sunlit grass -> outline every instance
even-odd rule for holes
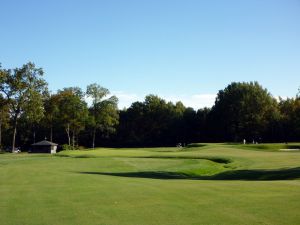
[[[258,148],[240,145],[220,144],[202,144],[183,148],[162,148],[116,149],[100,148],[95,150],[67,151],[61,152],[55,156],[43,154],[0,154],[0,224],[20,224],[25,225],[46,224],[103,224],[107,225],[160,224],[164,225],[175,224],[299,224],[300,218],[298,213],[300,206],[300,152],[282,152],[278,150],[280,145],[273,144]]]

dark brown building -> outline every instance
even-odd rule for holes
[[[58,144],[45,140],[32,144],[32,148],[30,152],[31,153],[48,153],[52,154],[56,153],[57,147]]]

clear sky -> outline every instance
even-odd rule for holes
[[[86,85],[96,82],[109,89],[120,98],[120,107],[127,106],[133,101],[142,99],[147,94],[153,93],[172,101],[181,100],[187,105],[196,108],[212,105],[217,92],[233,81],[257,81],[270,91],[274,96],[294,97],[300,84],[300,0],[253,0],[249,1],[233,0],[215,0],[209,1],[189,0],[64,0],[32,1],[0,0],[0,61],[4,68],[16,68],[31,60],[39,67],[43,68],[50,88],[53,92],[64,87],[77,86],[85,89]]]

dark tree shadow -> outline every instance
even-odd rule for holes
[[[157,171],[128,172],[119,173],[101,172],[78,172],[82,174],[102,175],[122,177],[144,178],[159,179],[179,179],[202,180],[243,180],[256,181],[287,180],[291,180],[300,178],[300,167],[295,168],[284,169],[270,170],[233,170],[220,173],[215,175],[209,176],[195,176],[182,173],[171,172]]]
[[[228,164],[233,162],[233,160],[229,158],[219,157],[204,157],[186,156],[178,156],[174,155],[176,156],[143,156],[127,157],[128,158],[136,158],[153,159],[190,159],[203,160],[207,160],[218,163],[224,164]]]

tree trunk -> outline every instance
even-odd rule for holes
[[[15,144],[17,129],[17,120],[18,114],[16,113],[13,120],[13,133],[12,148],[12,152],[16,151],[15,150]]]
[[[33,143],[36,143],[36,138],[35,125],[33,125]]]
[[[50,131],[50,140],[52,143],[53,133],[53,128],[51,124]]]
[[[66,132],[68,137],[68,145],[71,146],[70,133],[70,126],[71,125],[67,124]]]
[[[93,131],[93,138],[92,147],[94,150],[95,146],[95,140],[96,128],[94,128]]]
[[[72,149],[75,150],[75,133],[73,129],[72,136]]]
[[[79,134],[77,134],[76,137],[76,141],[78,148],[79,146]]]

